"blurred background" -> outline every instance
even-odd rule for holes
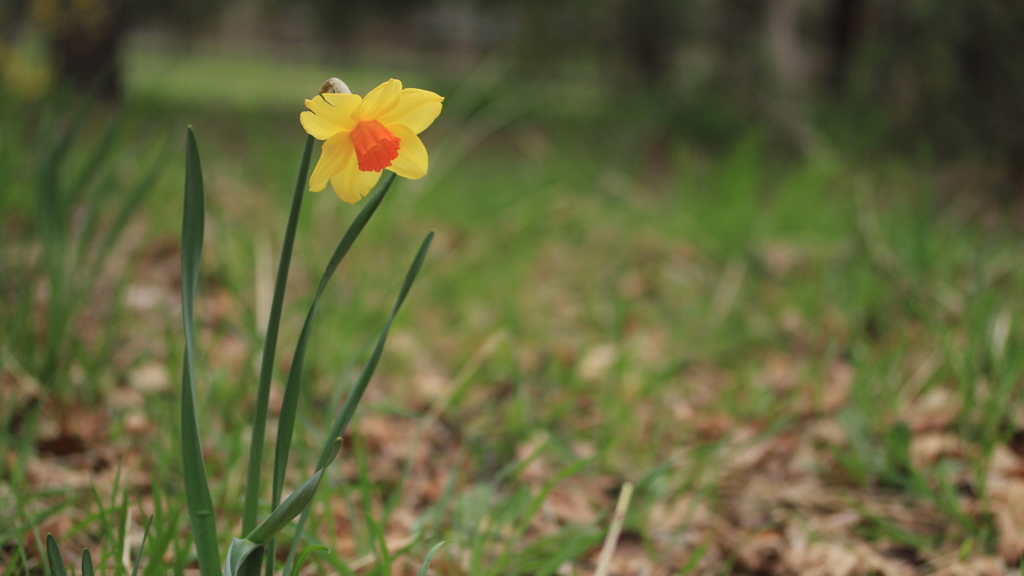
[[[828,147],[864,155],[929,153],[942,162],[971,160],[996,172],[1005,195],[1024,180],[1022,34],[1024,8],[1008,2],[883,2],[860,0],[746,2],[666,1],[531,2],[409,1],[364,2],[220,0],[212,2],[163,2],[83,0],[5,0],[0,7],[0,68],[8,97],[31,101],[59,89],[93,90],[109,100],[280,107],[311,91],[301,81],[330,72],[350,76],[369,62],[385,77],[393,70],[416,70],[437,85],[456,85],[471,73],[497,75],[514,90],[532,93],[530,114],[596,123],[620,116],[629,127],[630,149],[654,163],[666,161],[676,140],[720,147],[759,129],[786,153],[807,155]]]
[[[297,117],[327,77],[339,77],[361,95],[391,77],[445,96],[443,115],[422,135],[431,156],[427,178],[398,182],[330,286],[311,345],[296,469],[312,467],[330,406],[348,389],[422,235],[437,230],[432,254],[398,323],[347,447],[365,460],[342,462],[310,532],[341,545],[338,559],[373,551],[367,532],[326,521],[373,509],[389,538],[449,539],[451,573],[550,574],[565,563],[591,568],[617,487],[626,479],[639,484],[624,536],[625,559],[678,572],[808,573],[827,555],[799,554],[806,518],[850,512],[814,534],[872,574],[884,560],[918,567],[934,558],[994,558],[1015,565],[1024,549],[1020,492],[1024,466],[1021,195],[1024,191],[1024,2],[1000,0],[477,0],[184,0],[0,0],[0,423],[0,511],[93,546],[105,536],[68,528],[90,522],[89,482],[106,487],[124,465],[147,511],[158,493],[180,504],[180,471],[173,434],[181,353],[179,247],[185,125],[196,128],[209,208],[200,309],[204,370],[199,393],[217,505],[236,513],[257,369],[281,237],[305,135]],[[282,375],[326,258],[355,211],[329,194],[309,195],[302,216],[278,356]],[[189,564],[188,548],[168,535],[157,554],[180,571]],[[13,558],[22,534],[0,529],[0,554]],[[524,542],[513,554],[501,546],[510,533]],[[156,524],[184,534],[183,518]],[[362,500],[345,491],[360,481]]]

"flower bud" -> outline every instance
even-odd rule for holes
[[[336,93],[351,94],[350,90],[344,82],[337,78],[329,78],[320,88],[319,94],[330,93]]]

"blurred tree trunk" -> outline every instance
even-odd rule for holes
[[[626,58],[626,64],[632,68],[635,76],[644,87],[651,88],[659,87],[665,80],[670,70],[672,51],[677,40],[676,18],[673,9],[677,3],[670,0],[650,0],[642,2],[625,1],[620,4],[620,36]]]
[[[832,21],[830,38],[831,64],[827,78],[828,85],[836,96],[841,95],[845,92],[848,72],[860,39],[864,34],[866,12],[868,8],[868,0],[837,0]]]
[[[123,13],[114,13],[107,21],[104,26],[87,30],[78,26],[71,26],[51,38],[51,47],[55,74],[60,82],[69,84],[76,89],[86,91],[94,91],[97,96],[106,99],[119,99],[122,95],[123,86],[119,58],[121,44],[127,30],[126,19]]]
[[[45,38],[49,48],[53,71],[59,86],[70,86],[74,89],[90,91],[103,98],[112,99],[121,97],[123,88],[120,53],[123,42],[133,25],[147,19],[173,25],[177,33],[183,35],[194,34],[218,14],[227,0],[177,0],[173,2],[156,2],[149,0],[0,0],[0,40],[10,40],[28,29],[35,30]]]
[[[27,13],[28,3],[20,0],[0,0],[0,42],[8,43],[14,40],[22,24]]]
[[[777,100],[774,106],[776,116],[803,154],[812,154],[820,145],[820,140],[807,114],[810,107],[810,67],[808,50],[800,35],[800,18],[804,0],[772,0],[767,10],[767,40],[777,82]]]

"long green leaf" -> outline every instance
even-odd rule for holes
[[[321,278],[317,292],[311,305],[295,348],[283,399],[278,425],[278,433],[275,446],[275,457],[272,490],[272,507],[276,508],[280,501],[295,422],[305,357],[314,317],[321,297],[330,279],[387,193],[395,177],[394,172],[386,171],[375,188],[371,193],[367,203],[352,222],[336,248]],[[267,561],[267,576],[273,575],[274,557],[271,553]],[[324,466],[322,458],[318,469]]]
[[[330,279],[387,193],[395,177],[394,173],[388,171],[381,179],[366,205],[355,218],[336,248],[323,274],[316,294],[309,310],[293,356],[282,404],[275,458],[274,477],[274,498],[279,499],[283,483],[294,425],[305,357],[313,321],[321,297]]]
[[[201,576],[211,576],[219,572],[220,560],[214,510],[203,459],[195,395],[195,359],[194,308],[204,236],[205,202],[199,154],[193,131],[189,126],[186,141],[186,163],[185,196],[182,235],[182,310],[186,347],[183,365],[181,413],[181,443],[186,500],[194,535]]]
[[[272,549],[273,538],[293,519],[311,503],[324,472],[324,467],[320,469],[272,512],[270,516],[243,539],[235,538],[229,549],[223,574],[227,576],[239,576],[248,570],[257,569],[262,562],[265,550]],[[335,449],[340,450],[343,441],[339,437],[334,443]]]
[[[331,439],[343,437],[347,428],[380,360],[391,325],[405,300],[424,262],[434,235],[431,231],[423,241],[407,273],[391,313],[379,337],[368,361],[336,419],[328,436]],[[302,514],[298,523],[284,572],[289,574],[309,512],[308,508]],[[325,445],[320,456],[320,467],[330,458],[333,440],[329,440]]]
[[[127,536],[128,538],[129,508],[129,491],[128,493],[127,485],[121,494],[121,502],[120,507],[116,509],[117,513],[116,516],[121,519],[118,527],[116,539],[116,546],[114,550],[123,552],[128,547]],[[115,497],[112,493],[112,499]]]
[[[94,576],[95,573],[92,559],[91,554],[88,549],[83,551],[82,564],[82,576]]]
[[[181,507],[169,502],[163,497],[160,489],[155,485],[152,490],[154,509],[153,523],[156,527],[153,540],[149,548],[149,558],[163,558],[173,542],[177,542],[179,533],[178,522],[182,511]],[[145,576],[155,576],[162,568],[163,562],[149,562],[144,572]]]
[[[258,544],[264,544],[270,541],[292,520],[309,505],[315,494],[327,465],[333,460],[333,455],[315,474],[306,481],[282,503],[257,527],[245,538]],[[334,456],[339,451],[343,443],[339,436],[332,444]]]
[[[59,548],[52,534],[48,534],[46,541],[47,554],[48,560],[52,574],[52,576],[66,576],[66,568]]]
[[[142,541],[140,545],[139,553],[134,564],[131,576],[137,576],[143,553],[154,517],[151,515],[148,520],[144,532]]]
[[[431,548],[428,552],[420,568],[417,573],[417,576],[426,576],[430,564],[433,558],[436,553],[445,543],[445,541],[440,541]]]
[[[258,566],[262,561],[266,548],[264,544],[258,544],[246,539],[234,538],[228,550],[223,575],[226,576],[238,576],[244,566],[252,564]]]
[[[285,233],[265,339],[250,448],[242,527],[242,534],[250,532],[256,525],[260,483],[270,389],[281,316],[297,226],[306,187],[306,183],[314,140],[313,136],[308,136],[306,141]]]
[[[435,233],[431,231],[423,241],[406,275],[397,298],[390,315],[369,359],[333,426],[328,438],[343,437],[348,426],[378,364],[391,326],[397,314],[404,302],[424,262]],[[321,455],[321,461],[326,461],[330,456],[330,443],[324,445]]]
[[[373,549],[378,561],[378,573],[382,576],[392,576],[391,559],[391,555],[386,542],[383,531],[378,523],[372,517],[369,510],[364,510],[365,518],[371,537],[375,541],[373,544]]]
[[[299,576],[299,573],[307,558],[314,552],[321,552],[328,553],[330,552],[328,547],[321,544],[308,546],[299,553],[298,559],[290,576]]]

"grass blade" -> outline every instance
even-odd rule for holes
[[[128,540],[128,534],[131,521],[129,510],[129,492],[126,485],[121,495],[121,504],[117,516],[120,520],[116,540],[116,545],[112,552],[114,554],[119,551],[121,554],[120,562],[116,573],[126,575],[129,564],[130,556],[130,543]]]
[[[136,180],[130,190],[121,199],[121,203],[115,217],[105,227],[105,235],[97,241],[97,247],[92,265],[87,276],[87,286],[91,287],[95,282],[101,271],[106,257],[121,237],[133,215],[137,213],[143,203],[164,173],[164,167],[160,160],[166,157],[171,147],[169,138],[161,145],[152,162],[140,178]],[[95,235],[91,232],[82,237],[89,239]]]
[[[152,514],[147,522],[140,547],[139,553],[134,564],[131,576],[137,576],[137,575],[148,536],[153,520]]]
[[[317,552],[323,552],[328,553],[330,552],[328,547],[321,544],[309,546],[303,549],[299,555],[297,561],[294,566],[291,576],[298,576],[301,569],[310,554]]]
[[[302,205],[314,140],[313,136],[308,136],[306,142],[286,228],[267,328],[261,365],[249,458],[243,514],[242,529],[243,534],[250,532],[256,525],[261,472],[271,383],[281,314],[300,211]]]
[[[154,533],[154,539],[150,544],[150,558],[164,558],[172,543],[177,541],[179,532],[178,523],[181,512],[180,506],[174,505],[164,500],[158,487],[154,486],[152,492],[154,508],[153,520],[156,527]],[[145,576],[154,576],[166,567],[162,562],[149,562],[144,571]]]
[[[329,439],[342,438],[379,362],[392,323],[405,300],[424,262],[434,235],[431,231],[423,241],[407,273],[390,315],[379,337],[368,361],[336,419],[328,436]],[[289,573],[309,513],[307,509],[302,514],[296,529],[290,552],[283,572]],[[331,457],[333,439],[325,444],[321,454],[319,468]]]
[[[430,564],[433,558],[436,553],[445,543],[445,541],[441,541],[434,545],[428,552],[421,566],[418,571],[416,576],[426,576]]]
[[[374,541],[373,544],[373,550],[377,557],[378,563],[377,572],[382,576],[392,576],[391,559],[391,555],[388,549],[385,537],[381,528],[377,522],[373,520],[369,510],[365,510],[364,513],[367,525]]]
[[[52,534],[48,534],[46,541],[47,556],[52,576],[66,576],[66,568],[59,548]]]
[[[189,126],[186,142],[186,169],[184,210],[182,236],[182,296],[183,318],[186,347],[183,365],[181,416],[181,443],[186,501],[192,525],[200,571],[203,576],[211,576],[218,572],[220,564],[214,510],[203,459],[195,396],[195,357],[194,308],[204,236],[205,202],[199,154],[193,131]]]
[[[101,168],[109,168],[108,160],[111,156],[119,136],[122,132],[125,117],[123,112],[118,112],[107,124],[99,141],[93,148],[92,152],[82,164],[74,178],[70,180],[68,188],[68,204],[73,204],[83,199],[88,191],[94,193],[89,196],[101,193],[102,186],[93,186],[102,174]],[[97,198],[91,197],[89,199],[91,204]]]

